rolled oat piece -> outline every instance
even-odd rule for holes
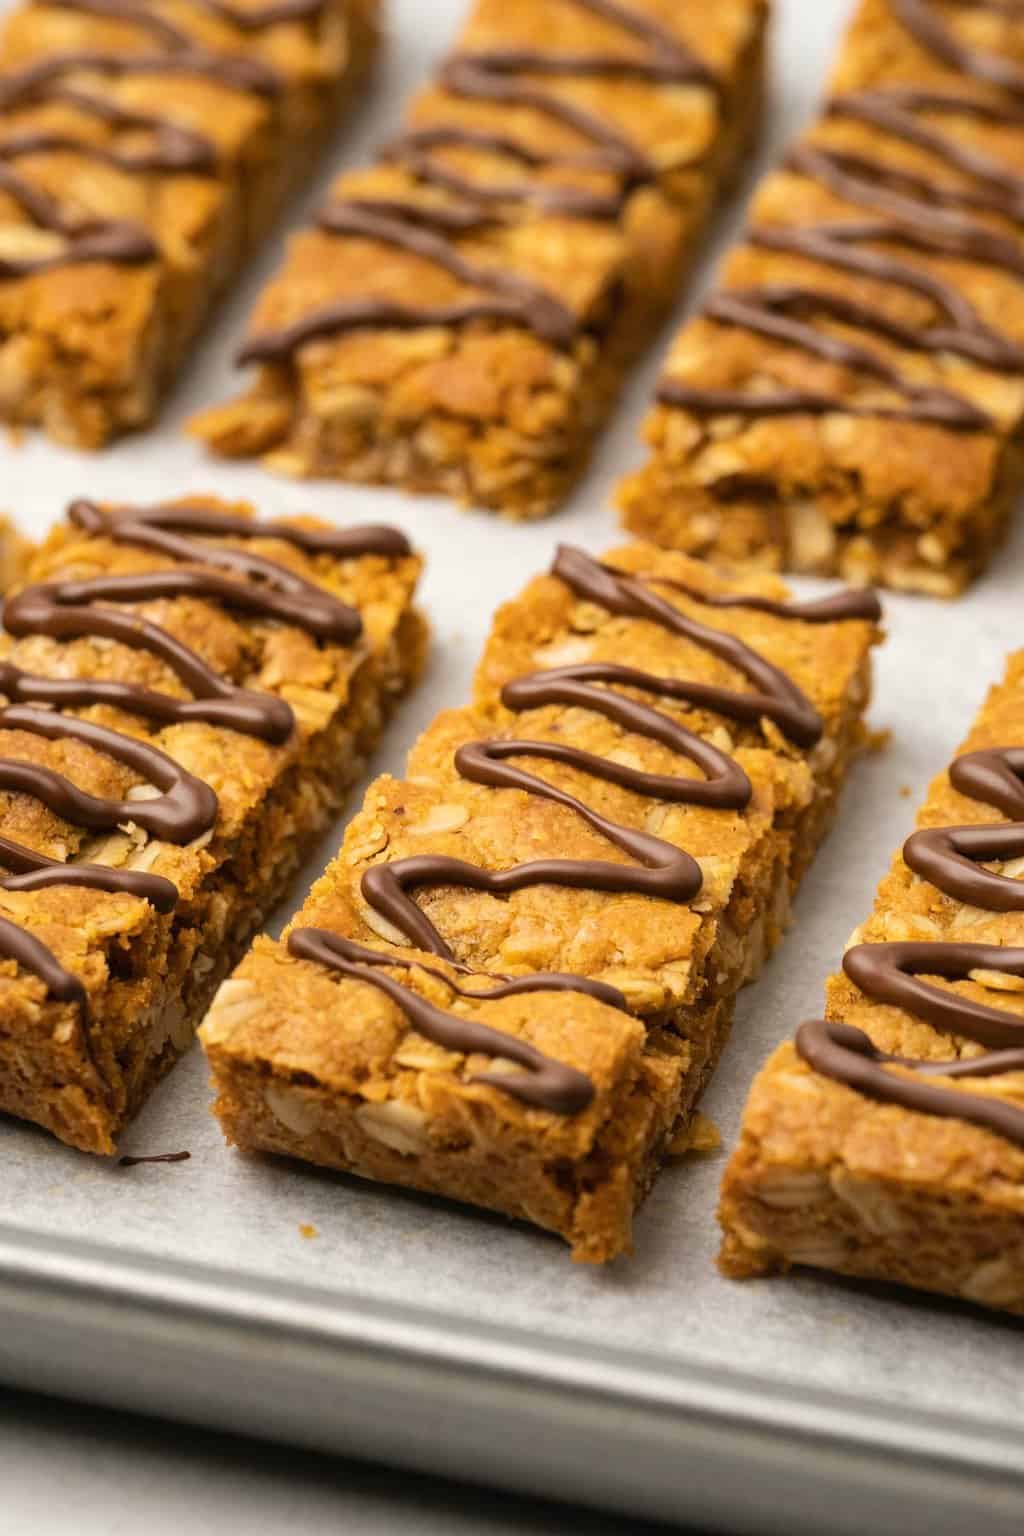
[[[677,293],[683,268],[758,127],[765,0],[545,0],[477,0],[460,40],[433,83],[413,101],[404,130],[369,168],[341,176],[314,226],[293,239],[287,261],[258,304],[239,360],[258,369],[253,384],[238,400],[199,415],[191,430],[218,455],[255,457],[281,473],[397,485],[408,491],[437,492],[523,520],[551,512],[577,477],[624,374]]]
[[[1004,683],[993,689],[958,757],[931,788],[913,834],[880,887],[873,915],[857,932],[827,992],[827,1018],[808,1023],[772,1056],[753,1086],[722,1192],[723,1269],[744,1277],[805,1265],[904,1284],[1017,1313],[1024,1312],[1024,832],[1024,655],[1012,655]]]
[[[636,544],[599,562],[578,550],[562,548],[551,571],[498,613],[468,708],[442,713],[413,748],[404,781],[383,777],[371,787],[339,853],[281,943],[262,939],[220,991],[201,1032],[217,1088],[216,1110],[229,1141],[485,1206],[561,1234],[580,1261],[603,1262],[631,1249],[633,1214],[666,1156],[687,1147],[692,1111],[725,1043],[736,990],[755,975],[787,922],[791,895],[831,820],[839,789],[861,743],[878,606],[867,592],[796,605],[773,577],[733,578],[684,558]]]
[[[841,50],[821,116],[756,196],[745,241],[727,260],[719,289],[680,334],[670,352],[646,433],[652,457],[620,490],[624,524],[639,535],[688,552],[954,598],[984,568],[1001,539],[1024,476],[1018,441],[1024,398],[1024,13],[993,0],[862,0]]]
[[[373,49],[376,0],[70,0],[28,0],[12,12],[0,32],[0,420],[41,427],[59,442],[90,450],[151,419],[210,309],[267,231],[287,194],[308,171],[313,154],[364,75]]]
[[[28,582],[6,598],[0,640],[0,925],[0,1111],[36,1122],[84,1152],[112,1153],[118,1134],[187,1046],[217,987],[284,892],[308,847],[340,804],[397,699],[420,670],[425,630],[411,604],[420,564],[397,529],[335,528],[306,519],[259,523],[249,507],[193,497],[147,510],[79,501],[34,557]]]

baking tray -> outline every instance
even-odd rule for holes
[[[189,1149],[190,1162],[126,1169],[86,1158],[11,1120],[0,1124],[0,1381],[648,1515],[752,1532],[961,1533],[983,1517],[992,1536],[1024,1529],[1024,1350],[1018,1326],[970,1310],[811,1277],[735,1286],[716,1277],[714,1206],[724,1153],[666,1172],[637,1223],[637,1256],[600,1272],[572,1266],[558,1242],[490,1216],[281,1162],[243,1159],[227,1151],[209,1114],[204,1064],[195,1052],[158,1091],[121,1149],[135,1154]],[[209,338],[160,430],[88,459],[39,442],[0,446],[1,501],[40,533],[74,494],[145,500],[193,489],[253,497],[269,515],[308,509],[344,521],[392,519],[407,529],[431,560],[423,595],[437,634],[430,677],[388,735],[373,768],[400,770],[407,745],[440,706],[461,701],[494,607],[549,561],[555,539],[577,540],[598,551],[617,538],[609,499],[617,476],[640,458],[635,434],[657,367],[641,369],[583,487],[560,520],[525,529],[388,494],[275,481],[250,467],[204,463],[179,430],[190,410],[223,397],[233,382],[229,355],[257,286],[278,255],[270,249]],[[1012,645],[1024,644],[1024,528],[988,580],[954,608],[894,597],[888,605],[891,640],[880,660],[876,724],[895,730],[891,747],[856,770],[837,830],[806,883],[792,934],[762,981],[742,997],[732,1044],[705,1105],[731,1144],[751,1074],[773,1044],[819,1004],[823,979],[859,920],[930,776],[944,764]],[[463,0],[392,0],[392,38],[374,100],[340,147],[353,162],[395,126],[402,98],[452,35]],[[846,7],[840,0],[780,0],[770,151],[810,112]],[[336,827],[307,872],[310,880],[341,840]]]

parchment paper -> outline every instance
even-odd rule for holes
[[[868,1292],[816,1277],[736,1286],[716,1278],[714,1204],[726,1152],[665,1172],[637,1225],[637,1256],[599,1273],[572,1265],[559,1242],[466,1209],[284,1164],[242,1159],[226,1150],[209,1112],[204,1064],[197,1050],[161,1088],[125,1140],[123,1152],[192,1151],[189,1163],[125,1170],[70,1151],[28,1126],[0,1121],[0,1216],[39,1231],[234,1267],[259,1275],[432,1306],[537,1330],[873,1393],[879,1398],[1018,1420],[1023,1403],[1019,1333],[1012,1324],[920,1298]],[[657,372],[658,347],[637,375],[570,509],[555,520],[523,529],[390,493],[277,481],[255,468],[206,462],[179,431],[191,410],[224,398],[235,380],[230,357],[254,296],[280,256],[280,236],[221,315],[158,429],[94,458],[61,451],[39,439],[0,447],[1,503],[39,535],[74,494],[148,501],[199,489],[252,498],[268,516],[307,509],[343,522],[390,519],[405,528],[430,558],[422,597],[436,631],[430,676],[389,734],[372,768],[400,772],[406,748],[439,707],[461,702],[494,608],[549,562],[556,539],[576,540],[597,552],[620,537],[609,502],[616,479],[641,458],[636,431]],[[1024,527],[1020,527],[993,574],[955,607],[891,596],[886,604],[891,638],[880,660],[875,723],[894,732],[889,750],[859,767],[847,791],[840,823],[803,890],[792,932],[761,982],[742,996],[732,1044],[705,1104],[731,1145],[750,1076],[771,1047],[820,1005],[822,983],[852,929],[866,914],[877,884],[930,777],[943,767],[1011,648],[1024,644]],[[397,125],[403,98],[449,40],[464,8],[462,0],[391,0],[392,35],[371,104],[341,138],[330,158],[333,169],[357,162]],[[846,5],[842,0],[779,0],[770,152],[775,152],[815,103]],[[339,844],[339,827],[306,872],[311,880]],[[322,193],[326,176],[305,201],[310,208]]]

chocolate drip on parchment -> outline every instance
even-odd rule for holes
[[[149,75],[198,76],[242,92],[273,98],[283,88],[279,72],[263,61],[205,49],[185,28],[135,0],[50,0],[50,4],[132,24],[151,36],[159,52],[140,54],[80,50],[41,60],[0,78],[0,115],[38,103],[60,102],[126,133],[148,135],[148,145],[129,149],[95,144],[66,132],[29,131],[0,138],[0,190],[10,196],[37,226],[61,237],[62,248],[53,254],[0,261],[0,278],[24,277],[56,267],[98,261],[127,265],[156,261],[161,251],[145,227],[116,220],[73,218],[52,198],[7,163],[38,154],[67,152],[102,161],[128,173],[211,174],[217,169],[218,150],[213,138],[158,114],[124,109],[93,89],[69,82],[67,76],[86,73],[112,78]],[[286,0],[258,9],[245,10],[217,0],[192,0],[193,5],[248,33],[289,20],[313,19],[322,7],[322,0]]]
[[[941,942],[892,942],[856,945],[847,952],[843,964],[847,976],[870,1000],[902,1009],[938,1030],[994,1049],[982,1055],[937,1062],[890,1056],[878,1050],[865,1032],[840,1022],[819,1020],[801,1025],[796,1041],[798,1051],[815,1070],[871,1097],[919,1112],[968,1121],[1024,1146],[1024,1111],[1008,1103],[935,1086],[921,1079],[989,1077],[1024,1069],[1024,1019],[920,978],[926,976],[961,982],[986,971],[1024,979],[1024,949],[990,944]],[[951,897],[987,911],[1024,911],[1024,883],[982,868],[982,862],[1024,857],[1024,748],[985,749],[960,756],[950,768],[950,781],[958,791],[1018,819],[1007,824],[928,829],[913,834],[902,850],[907,867]],[[912,1075],[887,1071],[887,1067],[908,1068]]]
[[[108,510],[80,500],[69,508],[69,519],[90,535],[147,548],[200,568],[34,584],[6,599],[3,626],[16,637],[45,635],[59,640],[98,636],[158,656],[194,695],[188,700],[114,680],[39,676],[0,660],[0,692],[10,703],[0,711],[0,730],[22,731],[52,740],[77,740],[130,768],[157,791],[155,798],[121,801],[92,797],[46,766],[0,756],[0,789],[31,794],[72,824],[92,831],[111,831],[129,822],[168,842],[184,845],[212,830],[219,805],[212,789],[148,742],[57,710],[105,704],[162,724],[198,719],[280,744],[294,730],[294,715],[284,699],[235,686],[160,625],[110,605],[185,595],[213,599],[230,608],[296,626],[328,642],[349,645],[362,634],[358,613],[273,560],[234,548],[196,543],[195,536],[280,539],[310,555],[324,553],[340,560],[373,553],[397,558],[410,552],[404,536],[388,528],[308,529],[285,523],[260,523],[207,507],[186,505]],[[142,872],[89,864],[66,865],[0,837],[0,866],[14,872],[0,882],[0,890],[27,891],[63,884],[141,896],[163,913],[173,910],[178,892],[170,881]],[[85,1020],[86,990],[36,938],[13,922],[0,918],[0,953],[40,977],[53,997],[77,1003]]]
[[[703,778],[651,773],[555,741],[498,738],[465,744],[455,754],[456,771],[471,783],[522,790],[572,810],[636,863],[541,858],[497,873],[444,855],[423,855],[370,866],[361,879],[361,892],[368,905],[398,929],[414,947],[457,965],[447,942],[410,895],[423,887],[445,885],[501,894],[541,884],[649,895],[683,902],[697,895],[702,885],[701,867],[687,852],[650,834],[608,820],[583,801],[508,761],[529,758],[564,764],[652,799],[743,812],[753,796],[750,781],[734,759],[654,707],[613,690],[616,686],[687,703],[753,725],[768,717],[797,744],[808,748],[821,738],[823,727],[817,712],[792,680],[737,637],[691,619],[652,589],[659,576],[633,576],[563,545],[559,550],[552,571],[577,596],[623,616],[647,620],[707,650],[737,669],[755,686],[749,692],[654,675],[627,666],[601,662],[560,667],[510,680],[502,690],[502,703],[513,712],[558,704],[590,710],[691,760],[702,772]],[[872,593],[841,594],[818,602],[788,604],[755,596],[708,596],[669,580],[662,583],[707,606],[750,609],[813,624],[880,617],[877,600]],[[520,1081],[503,1076],[483,1079],[555,1112],[569,1112],[544,1075],[551,1063]],[[382,955],[336,939],[343,964],[329,957],[318,935],[316,954],[299,932],[289,941],[293,951],[359,977],[356,959]],[[517,978],[513,990],[536,990],[539,981],[609,1000],[600,984],[565,976]],[[452,1045],[459,1050],[485,1049],[530,1064],[501,1038],[490,1045]],[[420,1029],[398,982],[384,989]],[[440,1040],[435,1009],[422,1032]],[[465,1022],[443,1014],[445,1031]],[[409,965],[385,955],[374,963]]]
[[[960,188],[862,154],[851,154],[811,140],[798,145],[787,157],[787,167],[875,216],[861,221],[838,220],[809,226],[755,225],[747,232],[750,245],[799,256],[835,271],[855,273],[928,298],[936,311],[933,323],[911,327],[890,320],[880,309],[816,287],[790,283],[714,294],[704,311],[711,320],[764,335],[876,380],[896,400],[856,403],[836,393],[787,388],[761,392],[708,389],[666,377],[658,387],[659,402],[701,414],[733,413],[756,417],[798,413],[893,417],[968,431],[991,429],[989,414],[953,389],[916,386],[872,348],[812,324],[815,317],[833,321],[847,329],[875,334],[905,350],[955,354],[1000,373],[1024,374],[1024,348],[995,333],[954,285],[876,245],[958,257],[1024,276],[1024,247],[971,214],[992,215],[1024,225],[1024,178],[1016,170],[923,120],[930,116],[965,117],[1006,126],[1024,127],[1024,112],[1019,102],[975,97],[965,93],[896,85],[834,97],[825,107],[828,117],[859,120],[902,143],[922,149],[969,180]],[[988,58],[960,45],[927,0],[894,0],[893,9],[919,40],[965,75],[983,84],[994,84]],[[1024,74],[1007,65],[1019,82],[1024,95]]]
[[[510,211],[527,207],[558,217],[616,221],[635,187],[656,178],[657,168],[640,146],[607,120],[543,87],[543,77],[629,76],[670,85],[696,84],[718,91],[718,77],[663,24],[619,0],[571,0],[575,4],[616,25],[643,47],[642,53],[556,53],[537,47],[455,53],[442,68],[439,83],[452,97],[534,110],[570,128],[586,142],[586,150],[543,152],[504,133],[490,133],[455,122],[408,130],[385,147],[384,158],[402,164],[425,188],[441,190],[458,200],[439,204],[412,199],[335,199],[319,214],[320,227],[332,233],[360,237],[407,251],[445,270],[480,296],[440,308],[385,300],[353,299],[320,308],[291,325],[251,336],[239,353],[239,363],[280,362],[310,341],[364,327],[408,329],[436,325],[457,326],[481,319],[522,326],[556,347],[568,346],[581,329],[582,319],[544,288],[516,273],[468,259],[455,243],[460,235],[509,219]],[[515,160],[526,174],[519,180],[488,183],[460,175],[437,154],[447,148],[477,149]],[[600,193],[549,183],[528,173],[562,166],[602,172],[618,181],[616,191]]]

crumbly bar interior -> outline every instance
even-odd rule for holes
[[[575,808],[526,790],[467,781],[454,762],[467,742],[517,740],[576,750],[650,774],[700,774],[668,747],[581,704],[550,703],[512,710],[501,699],[506,684],[527,674],[611,661],[664,677],[737,686],[737,671],[702,648],[644,619],[615,615],[547,575],[498,612],[469,707],[440,715],[411,752],[405,779],[382,778],[372,786],[336,860],[314,888],[293,929],[318,928],[394,957],[393,977],[433,1003],[511,1034],[590,1077],[595,1098],[581,1114],[553,1114],[476,1079],[489,1058],[445,1049],[411,1027],[401,1008],[375,988],[293,955],[284,941],[260,940],[218,996],[201,1032],[218,1091],[215,1109],[231,1142],[486,1206],[560,1233],[581,1261],[606,1261],[631,1247],[633,1214],[666,1154],[686,1148],[688,1120],[727,1037],[735,994],[758,970],[787,923],[791,894],[829,823],[841,783],[862,741],[873,625],[861,621],[812,626],[744,609],[713,610],[666,587],[673,605],[747,641],[797,682],[822,715],[823,735],[812,751],[798,750],[770,723],[726,722],[711,709],[655,698],[659,712],[735,757],[754,785],[753,801],[742,813],[659,799],[542,755],[512,759],[617,826],[650,833],[699,860],[703,886],[690,905],[641,894],[546,882],[500,895],[439,882],[417,891],[416,901],[463,970],[417,947],[366,897],[364,876],[417,855],[447,856],[495,873],[537,858],[591,859],[629,866],[630,859]],[[637,544],[610,556],[616,570],[690,585],[699,593],[782,594],[774,578],[730,578],[686,559]],[[538,973],[570,974],[620,989],[624,1009],[572,991],[481,1001],[471,995],[497,978]],[[652,703],[649,693],[615,683],[615,694]]]
[[[880,1102],[812,1069],[790,1043],[777,1049],[753,1084],[739,1142],[721,1191],[722,1268],[736,1278],[775,1272],[802,1265],[902,1284],[1024,1314],[1024,1149],[983,1126]],[[994,912],[963,903],[916,875],[900,854],[880,888],[874,911],[850,942],[980,943],[1008,948],[1024,944],[1024,917],[1020,911]],[[846,975],[833,977],[827,989],[828,1017],[863,1031],[885,1053],[926,1063],[981,1057],[984,1048],[973,1040],[949,1034],[903,1008],[870,1001]],[[1024,651],[1012,657],[1005,682],[993,690],[963,750],[971,752],[1024,744]],[[1004,822],[998,811],[955,790],[945,773],[934,782],[917,822],[922,828],[980,826]],[[1024,1022],[1024,997],[1018,977],[978,969],[961,982],[927,976],[927,982]],[[927,1079],[933,1087],[1024,1107],[1024,1072],[1007,1070],[988,1077]],[[1019,879],[1019,860],[986,863],[986,868]],[[910,1072],[897,1066],[886,1069],[898,1076]]]
[[[85,1009],[50,995],[42,980],[8,958],[0,958],[0,1110],[36,1122],[81,1150],[106,1154],[152,1088],[187,1048],[215,990],[287,888],[305,852],[342,802],[395,703],[422,666],[426,629],[410,605],[420,562],[372,555],[350,560],[303,553],[276,537],[217,541],[272,561],[332,593],[362,614],[363,636],[351,646],[324,642],[299,628],[254,617],[207,597],[182,595],[120,605],[188,646],[230,683],[288,703],[296,728],[281,746],[200,719],[158,726],[110,703],[63,711],[154,745],[214,789],[220,805],[214,827],[187,846],[175,846],[127,821],[114,832],[91,835],[21,790],[0,790],[0,822],[5,837],[70,866],[86,863],[162,875],[179,888],[175,911],[163,915],[138,896],[59,884],[43,890],[0,890],[0,914],[39,940],[86,987]],[[19,639],[0,634],[0,659],[40,677],[102,679],[188,697],[178,676],[153,655],[98,636],[61,640],[38,634]],[[43,765],[93,796],[144,801],[152,791],[138,773],[79,740],[46,740],[10,725],[0,714],[0,754],[4,760]],[[38,551],[29,573],[34,583],[132,576],[169,567],[159,554],[61,525]],[[203,499],[200,504],[251,518],[251,510]]]
[[[646,343],[671,302],[713,205],[729,184],[759,122],[765,8],[760,0],[722,0],[711,8],[690,0],[628,0],[618,21],[582,0],[476,0],[455,56],[476,61],[523,51],[580,60],[617,58],[670,69],[666,50],[646,42],[641,28],[654,22],[708,65],[719,84],[645,77],[638,72],[567,67],[565,74],[499,67],[489,87],[460,84],[449,71],[413,99],[402,138],[374,166],[341,176],[327,205],[376,209],[442,236],[456,257],[514,284],[527,284],[569,312],[573,333],[555,341],[527,323],[480,315],[458,323],[431,323],[431,314],[494,297],[426,252],[363,234],[312,227],[293,238],[285,265],[263,294],[250,324],[250,340],[303,325],[327,307],[415,306],[419,319],[389,327],[367,321],[318,335],[261,363],[254,383],[240,398],[196,417],[192,430],[218,455],[262,458],[269,468],[291,475],[341,478],[445,495],[519,519],[543,516],[561,501],[578,475],[630,361]],[[609,160],[602,124],[643,164],[626,172]],[[567,196],[611,202],[611,210],[569,215],[550,201]],[[597,128],[566,119],[565,112],[586,114]]]
[[[35,546],[20,531],[11,519],[0,514],[0,594],[11,588],[26,572]]]
[[[91,5],[88,0],[28,0],[9,15],[0,34],[0,146],[6,172],[0,187],[0,416],[10,423],[39,426],[60,443],[95,450],[116,434],[146,424],[175,375],[215,299],[231,284],[248,252],[265,236],[286,195],[308,174],[312,155],[367,70],[374,39],[377,0],[331,0],[268,24],[252,24],[261,8],[242,1],[235,8],[251,22],[236,26],[219,7],[186,0],[167,8]],[[85,225],[116,236],[147,237],[157,254],[147,259],[84,259],[74,254],[76,228]],[[28,89],[30,71],[52,71]],[[237,74],[257,70],[255,86]],[[156,59],[148,68],[124,62]]]
[[[683,327],[667,357],[664,384],[688,392],[673,404],[662,391],[645,427],[650,461],[619,488],[624,525],[635,534],[696,555],[821,574],[947,598],[957,596],[987,564],[1000,544],[1024,479],[1018,433],[1024,402],[1024,293],[1020,273],[1024,242],[1004,192],[1024,185],[1024,147],[1019,128],[1019,95],[987,84],[970,61],[943,58],[906,24],[908,13],[938,22],[953,41],[1018,70],[1024,32],[1020,18],[992,7],[953,6],[933,0],[862,0],[838,57],[823,114],[754,198],[748,239],[729,255],[710,307]],[[961,420],[951,425],[919,409],[931,391],[955,394]],[[722,295],[768,317],[768,331],[722,317]],[[828,399],[828,408],[774,411],[764,402],[794,392]],[[899,386],[835,349],[853,346],[899,378]]]

